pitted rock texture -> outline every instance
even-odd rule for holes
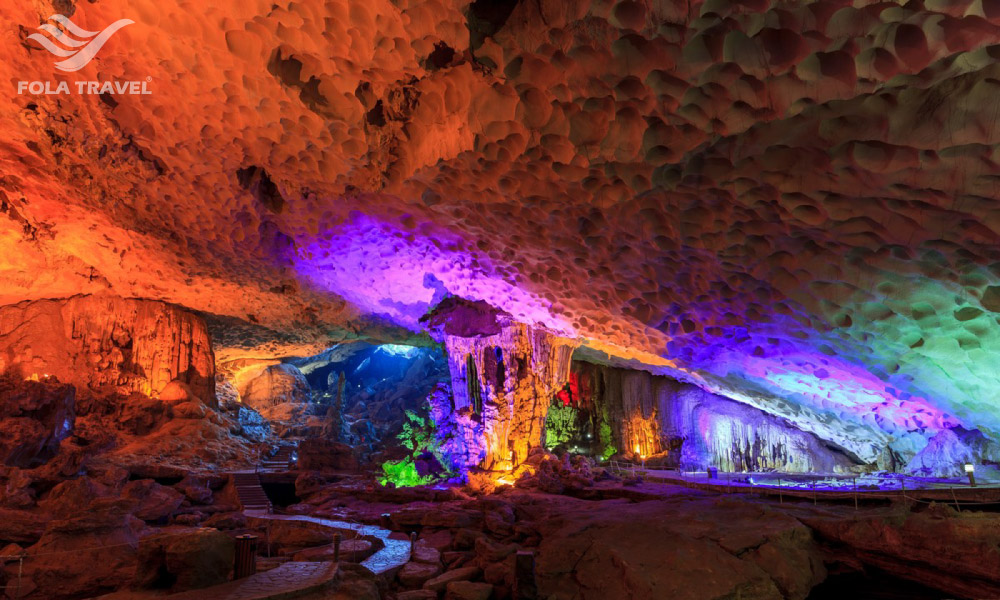
[[[854,423],[912,456],[938,431],[957,426],[997,431],[995,356],[1000,352],[1000,212],[996,207],[999,10],[990,2],[860,3],[594,0],[519,2],[497,12],[478,11],[462,0],[179,3],[107,0],[74,6],[73,21],[93,31],[125,16],[136,21],[111,39],[95,61],[68,80],[146,80],[152,93],[142,96],[17,95],[1,106],[0,203],[0,303],[113,289],[120,294],[161,299],[270,328],[296,346],[416,326],[418,317],[448,294],[490,302],[516,319],[687,373],[693,381],[797,422],[819,413],[827,423]],[[26,38],[53,10],[38,1],[0,7],[6,50],[4,81],[53,79],[52,57]]]
[[[0,371],[17,378],[42,380],[54,377],[59,381],[75,385],[79,393],[98,395],[138,393],[154,397],[165,391],[172,395],[183,384],[199,401],[215,406],[214,356],[204,323],[198,317],[179,307],[156,301],[128,299],[108,295],[78,296],[61,300],[44,300],[0,307]]]

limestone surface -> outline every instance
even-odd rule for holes
[[[1000,216],[997,191],[1000,12],[987,0],[909,3],[550,0],[506,4],[496,12],[463,0],[153,2],[104,0],[98,3],[57,3],[79,27],[97,32],[118,19],[131,19],[81,71],[56,75],[53,56],[30,37],[55,10],[45,2],[6,3],[0,9],[6,101],[0,103],[0,305],[101,292],[172,302],[242,326],[225,347],[231,355],[273,359],[357,337],[403,339],[417,335],[421,315],[448,296],[488,302],[521,322],[660,369],[799,424],[817,418],[842,435],[865,429],[909,460],[939,432],[960,427],[996,437],[997,354],[1000,350]],[[138,359],[146,374],[124,373],[125,385],[153,395],[189,365],[209,396],[194,327],[190,356]],[[17,83],[61,81],[74,93],[78,83],[134,80],[149,94],[36,93]],[[59,372],[72,364],[43,348],[14,362],[27,375]],[[128,342],[95,323],[96,344],[115,357],[126,355]],[[59,323],[45,319],[43,330],[74,339],[71,310]],[[40,322],[15,306],[16,320],[0,319],[0,336],[21,335],[9,323]],[[118,357],[91,383],[122,386]]]

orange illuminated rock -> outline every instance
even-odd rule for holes
[[[174,380],[182,381],[195,396],[211,406],[215,404],[214,360],[210,341],[203,322],[196,316],[178,307],[154,301],[125,299],[113,296],[80,296],[66,299],[29,302],[0,308],[0,371],[15,377],[36,379],[54,377],[61,381],[75,385],[81,394],[95,395],[139,393],[153,397],[166,388],[171,397],[176,396],[178,387]]]

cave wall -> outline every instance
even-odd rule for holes
[[[155,397],[174,379],[184,382],[201,401],[211,406],[216,404],[213,350],[204,322],[197,316],[180,307],[162,302],[105,295],[89,295],[58,299],[31,301],[0,307],[0,372],[19,378],[37,378],[56,377],[59,381],[76,386],[78,392],[96,395],[139,393]]]
[[[849,470],[858,461],[848,453],[795,426],[787,420],[683,382],[642,371],[610,367],[574,361],[569,385],[553,402],[563,410],[549,410],[552,415],[561,415],[555,425],[557,433],[552,439],[608,455],[615,452],[634,458],[653,457],[660,464],[688,469],[703,469],[710,465],[726,471],[836,472]],[[568,418],[566,408],[575,407],[578,414]]]

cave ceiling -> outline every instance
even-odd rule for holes
[[[1000,267],[997,145],[1000,140],[1000,4],[995,0],[880,2],[577,1],[475,2],[431,0],[155,2],[32,0],[0,4],[5,61],[0,64],[6,100],[0,110],[0,303],[99,292],[172,301],[239,328],[216,346],[223,354],[302,354],[345,338],[419,339],[421,315],[448,295],[485,301],[519,319],[583,341],[585,346],[679,376],[798,421],[865,456],[889,439],[909,448],[939,429],[960,425],[999,433]],[[113,34],[89,64],[70,74],[55,69],[56,58],[29,37],[55,12],[93,33],[124,17],[133,21]],[[149,94],[76,94],[77,81],[143,81]],[[69,82],[72,94],[19,93],[18,81]]]

